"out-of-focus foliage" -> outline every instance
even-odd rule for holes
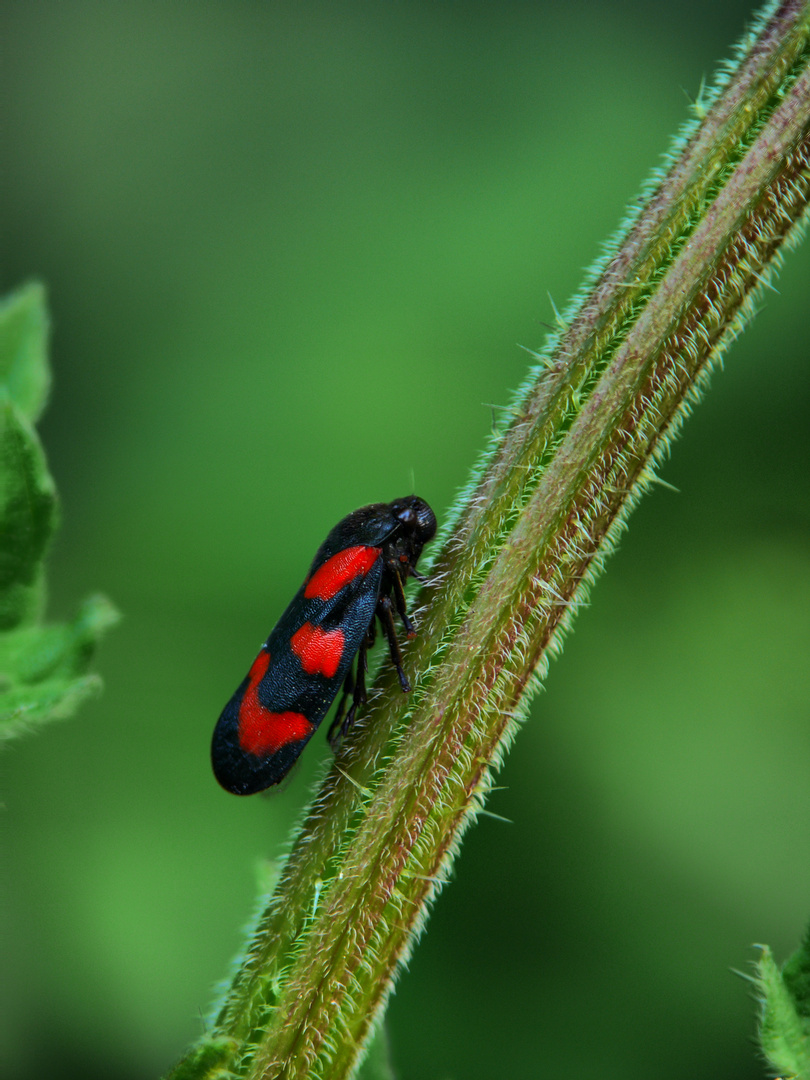
[[[51,609],[64,616],[90,583],[115,597],[128,616],[104,649],[105,697],[5,756],[9,934],[3,944],[5,1069],[12,1079],[158,1075],[196,1034],[268,869],[329,751],[314,742],[286,789],[272,799],[237,800],[218,790],[207,763],[211,728],[334,521],[362,503],[416,491],[442,513],[528,364],[518,345],[536,346],[573,289],[748,17],[748,4],[327,4],[88,5],[6,5],[6,288],[34,275],[49,282],[56,392],[41,425],[65,516],[51,559]],[[509,1076],[753,1080],[755,1007],[731,968],[744,968],[758,940],[787,956],[808,918],[810,829],[808,458],[806,320],[810,251],[789,254],[782,277],[677,444],[662,487],[641,505],[512,751],[489,809],[514,823],[485,819],[472,831],[388,1012],[392,1057],[400,1078]]]
[[[810,1076],[810,932],[808,932],[802,945],[779,970],[769,948],[765,945],[756,967],[756,985],[760,1002],[760,1043],[771,1067],[778,1073],[805,1080]]]
[[[99,675],[86,673],[100,635],[118,618],[113,608],[102,596],[87,601],[71,624],[41,625],[44,606],[45,556],[56,522],[56,493],[34,425],[46,403],[49,381],[47,354],[47,318],[42,289],[31,285],[0,302],[0,740],[5,740],[43,722],[71,715],[82,701],[101,687]]]

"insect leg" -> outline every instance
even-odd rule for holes
[[[393,615],[392,604],[390,597],[381,595],[377,607],[377,614],[382,624],[385,635],[388,641],[392,663],[396,668],[402,690],[407,693],[411,688],[402,666],[402,657],[397,636]],[[405,624],[407,629],[409,624],[409,620]]]
[[[370,632],[360,646],[356,662],[357,667],[355,676],[350,668],[345,681],[342,698],[334,719],[329,729],[327,737],[330,744],[334,749],[341,738],[347,734],[354,722],[358,706],[366,704],[367,699],[365,677],[367,670],[367,650],[371,636]],[[344,717],[345,704],[350,694],[352,695],[352,702]]]
[[[402,579],[398,573],[391,574],[391,580],[393,584],[394,598],[396,609],[405,629],[409,639],[416,636],[416,632],[413,624],[408,615]],[[393,629],[393,617],[391,617],[391,625]],[[390,610],[390,599],[388,601]]]
[[[368,669],[367,654],[368,643],[364,642],[360,648],[357,659],[357,671],[352,704],[341,734],[346,733],[353,722],[356,710],[359,705],[366,705],[367,699],[365,677]]]
[[[339,729],[342,723],[344,713],[347,701],[349,696],[354,694],[355,690],[355,682],[352,664],[347,673],[344,682],[340,701],[333,720],[329,728],[327,735],[327,740],[334,747]]]

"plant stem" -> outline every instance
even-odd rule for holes
[[[583,600],[634,503],[654,476],[652,471],[723,351],[751,315],[753,299],[807,208],[810,111],[810,0],[769,6],[660,174],[580,296],[515,403],[509,425],[497,437],[463,499],[420,596],[419,635],[405,656],[415,687],[406,700],[386,670],[377,681],[374,707],[358,725],[317,795],[219,1013],[211,1036],[175,1069],[174,1077],[229,1075],[252,1078],[346,1077],[352,1073],[400,966],[409,953],[466,827],[475,816],[526,705],[527,695]]]

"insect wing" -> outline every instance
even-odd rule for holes
[[[223,711],[213,733],[212,762],[216,778],[225,789],[236,794],[249,795],[281,782],[323,719],[342,686],[354,658],[374,618],[383,571],[379,548],[354,544],[317,563],[269,637],[244,680]]]
[[[344,558],[346,553],[364,550],[378,549],[393,532],[399,527],[400,523],[391,510],[391,504],[379,503],[362,507],[348,515],[332,529],[318,550],[313,561],[308,582],[318,571],[326,571],[335,558]]]

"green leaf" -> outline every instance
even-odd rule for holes
[[[50,385],[50,374],[47,357],[48,322],[44,290],[40,284],[31,283],[0,301],[0,384],[6,388],[11,399],[24,416],[33,424],[41,414],[46,402]]]
[[[759,1038],[762,1051],[771,1066],[778,1074],[798,1080],[810,1080],[810,934],[802,946],[786,963],[780,972],[768,947],[762,945],[762,953],[756,966],[755,979],[760,999]]]
[[[190,1055],[179,1064],[173,1074],[173,1080],[233,1080],[235,1074],[229,1068],[227,1063],[232,1058],[237,1046],[235,1040],[225,1037],[212,1037],[203,1039]]]
[[[86,673],[101,636],[119,620],[119,614],[106,598],[97,595],[85,601],[74,620],[66,624],[24,627],[0,635],[0,740],[5,740],[46,721],[67,718],[87,698],[101,690],[100,676]]]
[[[47,353],[47,318],[43,288],[31,284],[0,302],[0,742],[40,723],[69,716],[83,700],[100,689],[101,679],[87,671],[100,636],[119,619],[114,607],[101,596],[87,600],[72,623],[61,625],[40,625],[45,603],[44,558],[57,522],[57,494],[34,424],[46,402],[50,381]]]
[[[44,600],[43,570],[42,565],[47,546],[56,524],[56,493],[37,434],[4,388],[0,387],[0,631],[32,622],[41,617]]]
[[[797,1011],[807,1026],[810,1021],[810,928],[809,926],[801,946],[788,960],[782,967],[782,976],[786,986],[794,1002]]]
[[[41,445],[33,426],[45,404],[50,383],[47,355],[48,320],[42,286],[31,284],[0,301],[0,630],[32,622],[40,617],[44,606],[43,560],[49,540],[56,526],[56,494]]]

